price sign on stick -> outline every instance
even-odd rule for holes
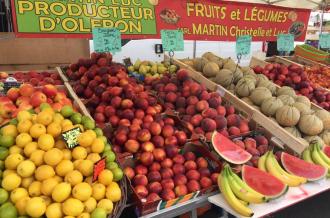
[[[249,55],[251,50],[251,43],[252,37],[249,35],[241,35],[243,36],[238,36],[236,40],[236,54],[237,56],[242,55]]]
[[[330,34],[320,34],[319,37],[319,43],[321,48],[330,48]]]
[[[183,32],[180,30],[161,30],[161,37],[164,51],[183,51],[184,49],[184,43]]]
[[[280,52],[290,52],[294,50],[294,36],[291,34],[279,34],[277,37],[277,50]]]
[[[62,132],[62,137],[66,144],[69,149],[72,149],[78,145],[78,135],[82,134],[81,133],[81,129],[79,127],[75,127],[77,128],[74,128],[63,133]]]
[[[121,34],[119,30],[115,28],[94,28],[92,32],[93,36],[94,51],[99,52],[109,52],[113,53],[120,52],[121,50]]]

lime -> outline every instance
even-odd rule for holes
[[[8,156],[9,152],[7,148],[1,147],[0,148],[0,160],[6,160],[4,159]]]
[[[63,106],[60,112],[61,112],[62,116],[64,116],[66,118],[72,116],[74,112],[72,107],[67,105],[66,105],[64,106]]]
[[[35,110],[33,109],[29,109],[28,112],[32,114],[36,114]]]
[[[84,115],[83,115],[81,119],[81,123],[84,125],[86,121],[90,120],[90,118],[88,116]]]
[[[106,218],[107,215],[105,209],[101,208],[97,208],[92,212],[90,217],[93,218]]]
[[[15,140],[13,136],[7,135],[4,135],[0,136],[0,146],[6,147],[10,147],[10,146],[14,145]]]
[[[107,138],[104,136],[100,136],[97,138],[99,138],[105,143],[103,144],[107,144]]]
[[[42,111],[47,108],[51,108],[51,106],[47,103],[41,103],[39,107],[40,107],[41,111]]]
[[[115,162],[108,162],[107,161],[106,168],[112,171],[114,169],[118,168],[119,167],[117,163]]]
[[[5,189],[1,188],[0,189],[0,204],[2,204],[6,202],[9,196],[8,193]]]
[[[0,207],[0,217],[9,218],[16,218],[17,216],[17,211],[15,207],[12,203],[8,202],[4,204]]]
[[[83,125],[85,129],[90,130],[94,129],[95,127],[95,122],[92,120],[90,119],[86,121]]]
[[[18,124],[18,120],[15,118],[11,120],[10,120],[9,124],[17,125]]]
[[[103,136],[103,130],[102,129],[97,127],[97,128],[94,129],[94,131],[98,137],[101,136]]]
[[[116,157],[114,152],[112,151],[107,151],[103,153],[103,157],[106,157],[106,161],[109,162],[113,162],[114,161]]]
[[[118,167],[119,168],[115,168],[111,170],[113,174],[113,179],[114,181],[118,181],[122,179],[123,175],[123,171]]]
[[[109,151],[111,151],[111,148],[109,144],[106,144],[104,148],[104,152]]]
[[[74,124],[80,124],[82,120],[82,115],[79,113],[74,113],[70,118],[70,119],[73,123]]]

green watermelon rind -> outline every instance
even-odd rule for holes
[[[281,197],[287,193],[289,189],[289,186],[283,183],[282,183],[284,187],[283,188],[278,194],[274,195],[268,195],[262,194],[266,197],[267,201],[269,201],[277,199]],[[248,183],[245,179],[245,170],[244,170],[246,165],[245,164],[242,168],[242,177],[243,181],[253,189]],[[254,189],[256,192],[257,190]],[[256,168],[257,169],[259,170],[260,169]]]
[[[218,154],[225,160],[230,163],[238,165],[243,164],[249,161],[252,157],[252,155],[251,154],[247,152],[243,149],[238,146],[237,147],[238,149],[242,149],[246,154],[248,154],[246,159],[242,159],[242,161],[236,161],[232,160],[224,155],[221,151],[219,151],[215,144],[216,144],[215,141],[214,137],[215,138],[217,134],[222,134],[215,131],[214,131],[211,138],[211,143],[213,148],[217,153]],[[228,140],[230,140],[229,138]]]
[[[289,157],[287,153],[283,152],[282,151],[281,158],[281,162],[285,170],[291,174],[296,175],[296,173],[290,170],[288,166],[287,166],[285,162],[287,161],[284,160],[285,156],[288,156]],[[318,177],[312,178],[314,179],[310,178],[309,178],[302,176],[300,177],[303,177],[307,179],[307,181],[317,181],[323,179],[327,176],[328,172],[328,168],[327,170],[324,166],[323,168],[325,169],[324,174]],[[320,167],[320,165],[315,165],[318,167]],[[298,174],[297,176],[299,176]]]

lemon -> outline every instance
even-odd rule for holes
[[[89,155],[88,153],[87,159],[92,161],[94,164],[101,159],[101,156],[97,153],[90,153]]]
[[[48,125],[47,128],[47,133],[53,136],[53,137],[57,137],[60,136],[60,135],[62,131],[61,125],[57,123],[52,123]]]
[[[84,160],[79,159],[81,160],[76,160],[73,162],[74,166],[74,169],[78,169],[78,167],[81,162],[82,161]]]
[[[97,202],[93,197],[91,197],[85,201],[84,204],[85,207],[84,212],[90,213],[96,208]]]
[[[24,121],[19,122],[17,126],[17,129],[19,133],[28,133],[33,124],[32,121],[28,120],[24,120]]]
[[[23,154],[23,149],[15,145],[13,147],[12,145],[9,149],[9,154]]]
[[[37,123],[39,123],[45,126],[49,125],[53,120],[53,114],[51,112],[45,111],[40,112],[37,116]]]
[[[55,176],[55,172],[53,168],[50,166],[46,165],[42,165],[38,167],[35,172],[35,177],[38,181],[42,181],[44,180],[52,177]]]
[[[74,128],[76,128],[72,125],[66,125],[62,127],[62,133],[66,132]]]
[[[63,182],[63,178],[60,176],[56,175],[54,178],[59,182],[57,183]]]
[[[10,125],[7,125],[1,128],[1,131],[0,131],[2,135],[4,135],[16,137],[18,133],[16,126],[12,124],[8,124]]]
[[[38,139],[38,147],[42,150],[47,151],[54,147],[55,142],[53,137],[51,135],[47,134],[45,134],[41,135]]]
[[[111,200],[113,202],[118,202],[121,198],[121,190],[119,186],[116,182],[112,182],[107,188],[106,191],[106,195],[107,199]]]
[[[103,140],[99,138],[96,138],[93,142],[91,146],[91,151],[94,153],[99,153],[103,152],[105,145]]]
[[[17,171],[18,175],[20,175],[22,177],[28,177],[32,176],[36,168],[35,164],[30,160],[24,160],[26,161],[22,161],[17,167]]]
[[[81,173],[77,170],[75,170],[68,172],[65,176],[64,181],[70,183],[72,187],[73,186],[74,186],[83,181],[83,177]]]
[[[64,117],[59,113],[55,113],[53,118],[53,122],[60,123],[64,120]]]
[[[83,212],[84,208],[84,204],[80,201],[78,199],[70,198],[69,197],[62,205],[63,213],[66,215],[73,216],[77,216],[81,214]]]
[[[106,191],[106,187],[102,184],[98,183],[96,183],[92,185],[92,197],[96,199],[96,200],[100,200],[104,198],[105,196]]]
[[[26,212],[29,216],[34,217],[39,217],[43,215],[46,211],[46,204],[44,199],[40,197],[33,197],[27,201],[26,208]]]
[[[63,153],[60,149],[56,148],[53,148],[45,152],[44,157],[44,162],[49,165],[54,166],[58,164],[63,158]]]
[[[46,127],[44,125],[36,123],[37,124],[33,124],[29,131],[29,133],[31,136],[31,137],[35,138],[39,138],[41,135],[46,134]]]
[[[85,201],[90,198],[92,194],[92,190],[91,186],[87,183],[83,182],[84,183],[80,183],[76,185],[75,185],[72,191],[72,193],[73,197],[79,200],[84,201]]]
[[[43,158],[45,151],[37,149],[38,150],[33,151],[31,155],[30,156],[30,160],[37,166],[39,166],[43,164]]]
[[[16,138],[16,144],[17,146],[22,148],[27,144],[31,142],[32,142],[32,137],[27,133],[20,133]]]
[[[107,214],[111,214],[113,210],[113,202],[111,200],[107,199],[103,199],[99,201],[97,205],[98,208],[103,208],[106,212]]]
[[[5,177],[13,173],[16,173],[16,170],[12,170],[6,169],[5,171],[4,169],[2,176]]]
[[[67,148],[66,143],[62,140],[60,139],[55,142],[55,147],[62,150],[63,149]]]
[[[74,170],[74,168],[73,163],[69,160],[63,160],[56,166],[55,170],[57,175],[64,177],[66,174]]]
[[[34,180],[34,178],[32,177],[25,177],[27,178],[22,178],[21,186],[27,189],[28,189],[28,188]]]
[[[33,181],[35,182],[32,182],[30,186],[29,185],[28,190],[30,197],[37,197],[41,195],[41,182],[37,181]]]
[[[55,177],[53,177],[42,181],[41,186],[41,192],[43,195],[50,196],[52,193],[56,185],[59,183]]]
[[[92,152],[91,149],[90,145],[89,147],[86,147],[86,150],[88,154]]]
[[[15,154],[10,154],[5,160],[5,168],[8,169],[15,170],[19,164],[20,163],[24,160],[24,158],[21,154],[17,153],[13,153]]]
[[[62,218],[63,216],[61,203],[53,203],[49,205],[46,210],[46,217],[49,218]]]
[[[88,132],[83,132],[85,133],[80,133],[82,134],[78,135],[77,140],[78,140],[78,144],[83,147],[87,147],[92,145],[94,139],[93,138]]]
[[[55,202],[59,202],[59,203],[64,201],[65,200],[70,196],[71,192],[71,187],[69,183],[63,182],[58,184],[54,187],[52,194],[52,198]]]
[[[17,188],[13,190],[10,194],[10,200],[14,203],[15,203],[20,199],[27,197],[28,197],[28,193],[26,189],[22,188]]]
[[[32,114],[31,116],[31,120],[33,124],[36,124],[37,123],[36,118],[37,120],[37,114]]]
[[[11,173],[2,179],[2,184],[1,182],[2,188],[3,188],[7,191],[11,191],[14,190],[14,189],[19,187],[21,183],[21,177],[20,177],[15,173]]]
[[[85,159],[87,156],[87,152],[85,148],[80,146],[75,147],[72,151],[72,157],[77,160],[81,159]]]
[[[19,215],[22,216],[27,215],[26,210],[26,206],[29,199],[30,201],[30,197],[27,196],[27,197],[22,198],[18,200],[15,204],[15,206]]]
[[[76,217],[79,218],[90,218],[90,214],[85,212],[86,213],[83,213]]]
[[[113,179],[113,175],[111,171],[107,169],[103,170],[99,175],[98,178],[98,182],[106,186],[110,185],[111,184]]]
[[[63,151],[62,149],[63,155],[63,159],[67,160],[71,160],[72,159],[72,155],[70,150],[68,149],[64,149]]]
[[[52,199],[48,196],[45,196],[43,195],[39,197],[43,198],[46,204],[46,206],[50,205],[52,203]]]
[[[85,176],[87,177],[91,175],[92,175],[93,171],[93,169],[94,163],[90,160],[83,160],[79,163],[78,168],[78,170]]]
[[[30,157],[33,152],[37,150],[38,144],[35,142],[31,142],[27,144],[26,144],[24,148],[23,152],[26,157]]]
[[[31,113],[30,113],[27,111],[20,111],[17,115],[17,120],[20,122],[26,120],[31,120]]]
[[[97,135],[95,131],[91,130],[87,130],[86,133],[90,135],[93,139],[93,140],[96,139]]]
[[[73,125],[72,121],[68,119],[64,119],[63,121],[62,119],[61,126],[62,128],[66,126],[73,126]]]

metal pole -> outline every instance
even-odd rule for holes
[[[193,45],[193,58],[196,58],[196,43],[197,45],[196,40],[194,40]]]

